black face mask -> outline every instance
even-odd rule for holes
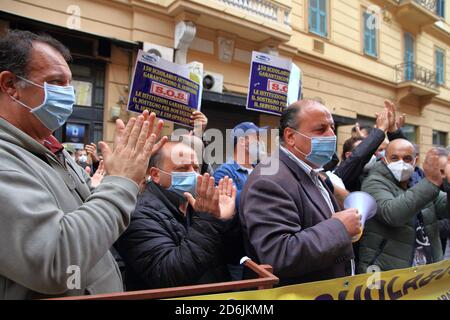
[[[326,172],[329,171],[333,171],[337,166],[339,162],[339,159],[336,153],[334,153],[330,162],[329,162],[323,166],[323,170]]]

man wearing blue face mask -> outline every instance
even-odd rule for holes
[[[259,164],[248,179],[241,196],[240,207],[240,216],[243,229],[245,246],[248,256],[259,263],[272,265],[274,272],[280,279],[280,285],[323,280],[351,275],[351,259],[354,257],[351,238],[360,232],[360,217],[356,209],[341,210],[333,195],[318,175],[323,166],[330,161],[336,147],[333,118],[328,110],[318,102],[310,100],[302,100],[291,105],[283,112],[280,122],[280,136],[281,144],[278,158],[274,154],[268,162]]]
[[[222,237],[225,230],[224,221],[230,220],[234,216],[235,208],[236,189],[233,185],[233,181],[227,177],[220,180],[217,187],[214,186],[214,180],[207,172],[201,177],[198,157],[188,140],[199,138],[185,136],[183,142],[169,142],[150,160],[148,171],[148,181],[132,215],[130,226],[120,239],[117,247],[126,265],[126,282],[127,290],[139,290],[225,281],[229,279],[224,253],[225,249]]]
[[[162,129],[163,123],[159,122],[154,131],[155,113],[149,116],[147,112],[137,118],[131,118],[126,126],[120,119],[116,121],[115,147],[112,151],[104,141],[100,143],[107,175],[94,191],[91,187],[91,181],[51,133],[63,125],[71,114],[74,101],[74,90],[70,85],[71,73],[67,62],[70,58],[70,53],[63,45],[51,37],[24,31],[9,31],[0,41],[0,233],[0,292],[0,299],[31,299],[48,297],[108,293],[123,291],[122,279],[117,265],[109,250],[129,223],[130,215],[135,205],[138,191],[138,183],[145,178],[146,166],[151,156],[167,139],[155,144],[156,137]]]

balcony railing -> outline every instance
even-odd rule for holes
[[[413,62],[406,62],[396,66],[396,75],[397,83],[413,82],[433,90],[438,90],[438,85],[436,81],[436,73],[421,66]]]
[[[435,0],[414,0],[415,2],[423,7],[428,10],[436,14],[437,12],[437,1]],[[397,3],[400,4],[403,2],[405,2],[405,0],[396,0]]]
[[[216,0],[228,6],[240,9],[245,11],[253,15],[263,18],[267,19],[275,23],[282,23],[290,27],[290,9],[282,6],[278,4],[273,1],[265,0]]]

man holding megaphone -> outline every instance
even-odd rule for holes
[[[425,178],[411,187],[411,177],[417,162],[414,146],[408,141],[403,139],[396,139],[387,146],[385,159],[376,163],[369,176],[363,183],[362,190],[367,192],[375,198],[378,206],[377,212],[374,218],[366,222],[364,233],[360,242],[358,272],[365,273],[370,265],[377,265],[382,271],[409,267],[437,262],[443,259],[443,252],[439,235],[438,218],[445,218],[450,216],[449,201],[449,193],[448,176],[450,176],[450,165],[445,169],[446,173],[444,178],[439,168],[439,156],[436,149],[432,149],[427,153],[423,167]]]
[[[267,163],[261,163],[253,170],[241,194],[240,205],[240,217],[243,229],[245,248],[249,257],[258,262],[272,265],[274,272],[280,279],[281,285],[330,279],[350,275],[352,271],[351,262],[354,257],[351,238],[359,234],[361,230],[361,217],[357,209],[353,208],[342,211],[331,192],[318,175],[323,166],[330,161],[336,149],[336,137],[334,133],[334,121],[328,109],[317,101],[303,100],[290,105],[283,113],[280,122],[280,134],[281,144],[278,157],[273,154]],[[278,165],[278,171],[271,174],[265,172],[267,168],[275,167],[274,163]]]

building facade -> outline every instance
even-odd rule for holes
[[[152,50],[171,60],[180,63],[198,61],[203,63],[205,72],[216,82],[211,89],[204,91],[202,109],[210,121],[210,126],[225,130],[242,121],[253,121],[262,125],[278,126],[278,117],[244,110],[249,75],[251,52],[256,50],[292,59],[303,71],[303,98],[320,99],[334,115],[337,127],[339,151],[355,122],[373,125],[375,113],[382,110],[384,98],[396,101],[400,113],[407,113],[407,125],[404,129],[409,138],[421,147],[422,156],[432,145],[450,145],[450,1],[440,0],[174,0],[1,0],[0,5],[0,29],[15,28],[46,32],[58,38],[70,48],[75,58],[71,66],[77,90],[77,102],[74,114],[67,125],[56,133],[61,140],[82,143],[101,140],[113,141],[114,121],[117,117],[126,118],[131,115],[126,111],[129,86],[138,49]],[[165,132],[169,133],[174,126],[167,122]]]

